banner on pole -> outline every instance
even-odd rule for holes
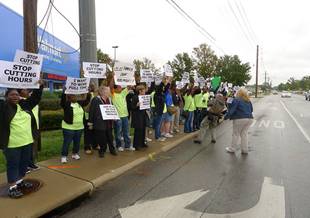
[[[11,88],[35,89],[39,89],[40,72],[40,66],[38,65],[27,65],[19,63],[13,62],[4,61],[0,60],[0,87]]]
[[[140,110],[150,109],[151,103],[151,96],[149,95],[139,95],[138,98],[139,96]]]
[[[88,78],[98,78],[102,79],[106,78],[107,67],[106,64],[99,63],[83,62],[83,66],[84,76]]]
[[[74,78],[68,77],[66,83],[66,87],[65,94],[72,94],[76,95],[83,94],[90,92],[88,91],[90,80],[90,78]]]
[[[43,55],[32,53],[20,50],[16,50],[15,56],[14,58],[14,62],[19,63],[26,65],[32,65],[30,66],[37,65],[39,67],[38,70],[41,71],[43,62]]]
[[[136,85],[134,71],[134,66],[129,64],[120,63],[116,63],[116,64],[114,67],[114,71],[115,75],[114,76],[115,84],[123,87],[132,85]]]
[[[108,104],[102,104],[104,105],[100,105],[100,109],[103,121],[104,120],[118,120],[120,119],[117,111],[114,105]]]

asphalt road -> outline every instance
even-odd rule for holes
[[[302,96],[293,95],[292,98],[282,99],[278,96],[269,96],[259,100],[254,106],[255,121],[250,130],[250,152],[248,156],[241,155],[240,151],[233,155],[226,153],[225,148],[231,141],[232,126],[230,121],[224,122],[218,129],[218,139],[215,145],[209,143],[209,137],[200,145],[195,144],[191,141],[186,141],[174,149],[155,158],[121,176],[98,189],[91,197],[83,201],[81,205],[63,215],[63,217],[81,218],[90,217],[121,217],[125,218],[134,217],[140,218],[165,217],[203,217],[207,218],[220,217],[242,217],[305,218],[310,217],[310,119],[310,102],[305,101]]]

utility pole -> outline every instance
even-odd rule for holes
[[[265,92],[267,92],[267,71],[265,71],[265,81],[264,85],[265,89]]]
[[[116,49],[120,46],[112,46],[112,47],[114,50],[114,55],[113,68],[115,66],[116,58]]]
[[[258,96],[258,67],[259,53],[259,45],[257,45],[257,49],[256,62],[256,79],[255,94],[255,98],[259,97]]]
[[[37,53],[37,46],[38,48],[37,41],[37,0],[23,0],[23,6],[24,26],[24,50],[28,52]]]
[[[82,67],[82,62],[97,62],[97,51],[96,30],[96,26],[95,5],[95,0],[79,0],[79,12],[80,34],[80,59],[81,65]],[[98,85],[98,79],[92,79],[91,81]]]

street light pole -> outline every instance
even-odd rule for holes
[[[113,67],[114,67],[116,60],[116,49],[120,46],[112,46],[112,47],[114,50],[114,56]]]

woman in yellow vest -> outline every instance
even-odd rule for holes
[[[27,189],[31,189],[33,184],[22,180],[24,176],[25,176],[31,155],[31,149],[37,130],[35,118],[31,110],[40,103],[43,86],[41,85],[40,89],[34,90],[32,95],[27,99],[21,99],[17,89],[7,89],[5,96],[5,101],[0,101],[0,148],[2,149],[6,159],[7,171],[7,177],[9,185],[8,195],[12,198],[19,198],[23,196],[22,190]]]

